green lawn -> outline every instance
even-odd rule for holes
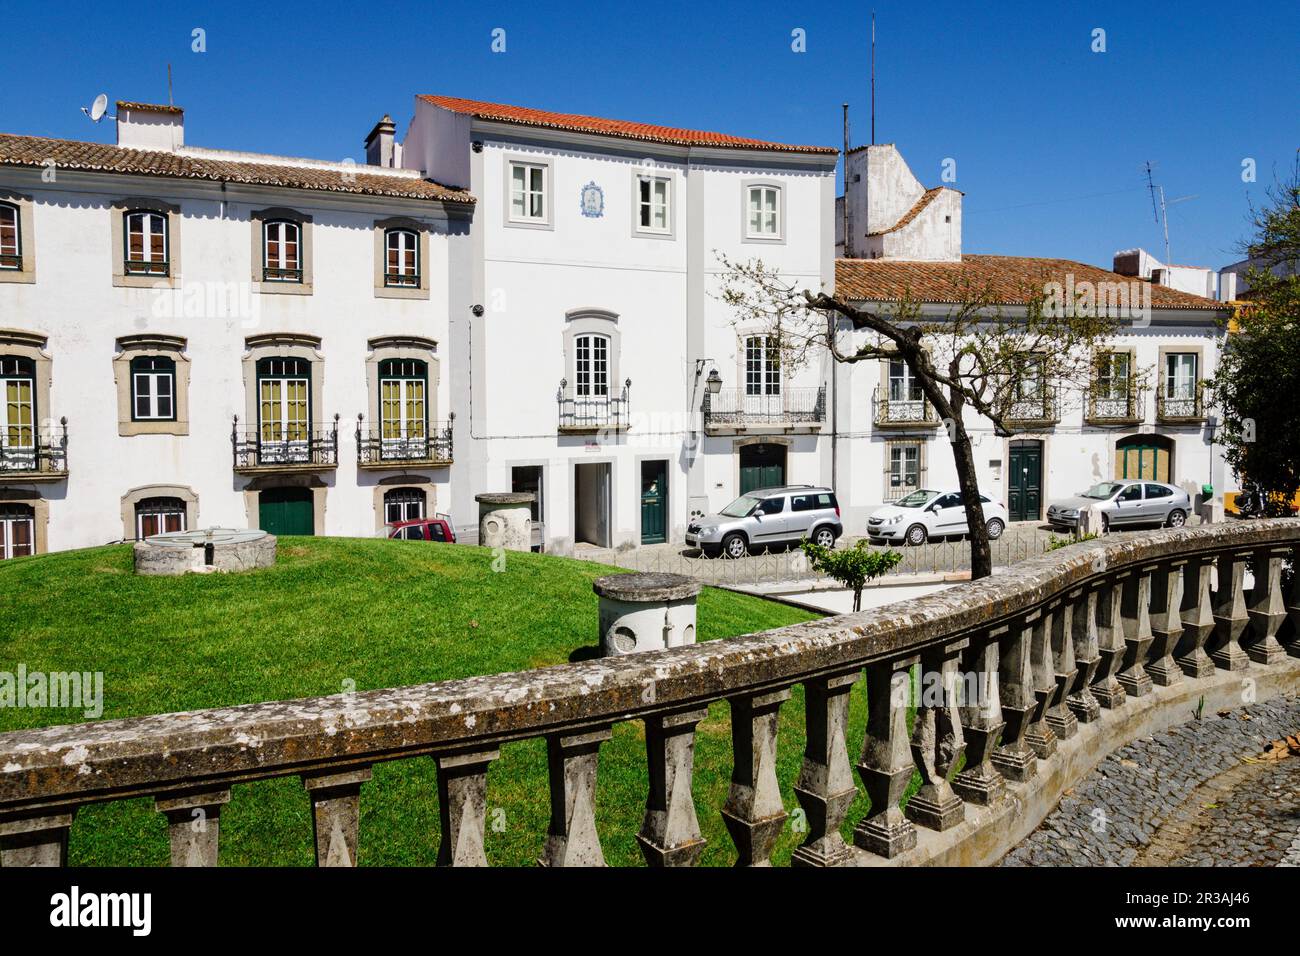
[[[0,671],[103,671],[104,719],[397,686],[565,663],[579,648],[596,644],[597,601],[589,582],[610,570],[598,564],[514,553],[501,573],[492,572],[490,551],[471,547],[384,540],[284,538],[275,568],[243,575],[134,576],[127,545],[0,562]],[[431,758],[417,758],[377,766],[362,794],[360,861],[363,865],[425,865],[434,863],[439,838],[435,770]],[[222,815],[221,861],[231,865],[311,865],[310,804],[299,780],[291,778],[236,787]],[[531,865],[542,850],[549,813],[545,744],[540,739],[507,746],[489,772],[487,853],[494,864]],[[646,782],[643,726],[620,723],[601,754],[596,816],[610,864],[642,865],[635,838],[644,809]],[[71,831],[70,860],[85,865],[166,864],[165,822],[146,799],[82,808]],[[731,769],[728,708],[716,703],[698,730],[694,794],[708,846],[701,863],[725,866],[735,858],[720,816]],[[756,598],[705,588],[698,605],[698,639],[712,640],[809,619],[809,613]],[[792,792],[804,743],[801,688],[782,709],[778,767],[788,809],[798,806]],[[2,708],[0,731],[81,720],[80,711]],[[862,740],[866,700],[860,688],[853,696],[850,745],[855,757]],[[803,836],[788,824],[775,859],[784,863]],[[868,809],[861,795],[849,815],[845,833]]]

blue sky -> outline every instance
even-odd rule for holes
[[[363,137],[383,111],[393,113],[403,134],[415,93],[430,92],[804,143],[841,145],[840,103],[850,102],[855,146],[869,139],[869,4],[822,4],[799,13],[785,3],[611,3],[596,7],[547,3],[258,2],[78,4],[5,0],[0,53],[8,83],[0,104],[0,131],[112,141],[111,122],[95,127],[77,109],[103,90],[115,98],[165,102],[167,63],[173,64],[175,101],[186,108],[187,143],[326,158],[360,157]],[[1170,208],[1173,261],[1218,266],[1236,259],[1250,199],[1259,202],[1268,183],[1294,161],[1300,141],[1300,4],[916,3],[877,2],[877,142],[896,142],[924,185],[938,185],[944,159],[956,160],[956,187],[965,192],[965,251],[1066,257],[1108,266],[1114,250],[1140,244],[1162,257],[1163,244],[1142,166],[1151,159],[1168,198],[1195,196]],[[206,53],[191,51],[193,29],[206,30]],[[492,30],[505,29],[506,52],[491,52]],[[1242,161],[1255,160],[1257,183],[1242,182]],[[807,52],[792,52],[794,29],[805,30]],[[1094,29],[1105,30],[1105,52],[1092,52]]]

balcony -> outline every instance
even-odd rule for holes
[[[1158,422],[1167,424],[1198,423],[1205,420],[1205,414],[1202,384],[1197,382],[1193,394],[1187,395],[1185,391],[1173,396],[1166,394],[1168,388],[1162,388],[1156,395],[1156,417]]]
[[[259,475],[322,471],[336,469],[338,461],[338,415],[329,427],[272,423],[264,423],[261,428],[240,430],[237,415],[231,431],[234,473],[245,475]]]
[[[563,434],[591,434],[626,431],[629,427],[630,391],[631,379],[627,379],[620,395],[609,394],[603,395],[575,396],[567,395],[567,380],[562,380],[556,396],[558,409],[558,431]]]
[[[1131,425],[1141,423],[1144,417],[1140,392],[1136,387],[1104,388],[1094,386],[1088,395],[1085,412],[1085,420],[1087,424],[1110,425]]]
[[[932,406],[922,398],[912,399],[894,399],[878,388],[875,392],[875,403],[876,407],[875,424],[876,428],[897,429],[937,428],[939,422]]]
[[[1050,427],[1060,422],[1060,407],[1056,389],[1042,389],[1037,396],[1012,398],[1007,401],[1002,417],[1003,422],[1008,431],[1024,431]]]
[[[814,432],[820,429],[826,418],[826,386],[787,389],[775,394],[747,394],[744,388],[721,389],[715,394],[705,391],[703,407],[703,421],[706,433],[715,434],[753,431],[766,432]]]
[[[67,453],[67,420],[64,416],[58,424],[36,428],[17,426],[7,426],[0,430],[0,481],[24,483],[53,482],[68,478]]]
[[[430,435],[423,437],[392,438],[383,436],[381,428],[366,428],[359,414],[356,432],[358,469],[377,470],[411,466],[434,467],[450,466],[453,462],[453,435],[454,413],[446,422],[429,422]]]

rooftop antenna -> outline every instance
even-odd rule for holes
[[[871,91],[871,144],[875,146],[875,52],[876,48],[875,27],[875,12],[873,8],[871,16],[871,77],[870,81]]]
[[[98,123],[107,113],[108,98],[104,92],[96,96],[90,108],[84,107],[80,108],[93,122]],[[110,116],[111,120],[117,117]]]
[[[1148,186],[1151,193],[1156,222],[1163,225],[1163,232],[1165,251],[1164,265],[1172,265],[1168,223],[1168,207],[1183,202],[1198,198],[1195,194],[1176,198],[1172,200],[1166,200],[1162,184],[1154,184],[1152,176],[1154,165],[1148,160],[1145,166],[1148,182]]]
[[[168,88],[168,106],[174,106],[172,84],[172,68],[170,63],[167,64]]]

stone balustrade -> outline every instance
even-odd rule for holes
[[[217,862],[221,810],[236,783],[300,776],[312,808],[318,865],[353,865],[357,859],[359,798],[377,761],[433,758],[437,769],[442,865],[485,865],[487,772],[504,744],[539,737],[548,741],[551,817],[541,863],[548,866],[603,865],[594,804],[601,746],[619,722],[644,722],[648,797],[638,841],[650,866],[691,865],[704,847],[691,789],[696,728],[713,702],[728,702],[735,764],[721,813],[741,865],[766,866],[790,812],[782,803],[776,753],[783,709],[795,684],[803,685],[807,745],[794,790],[808,827],[792,862],[812,866],[991,861],[1036,825],[1065,787],[1126,739],[1190,717],[1186,703],[1226,701],[1247,679],[1259,697],[1300,688],[1300,585],[1283,590],[1284,564],[1300,562],[1300,520],[1282,519],[1115,535],[1028,560],[1002,573],[900,605],[712,642],[536,670],[353,694],[19,731],[0,735],[0,866],[58,865],[66,861],[68,831],[79,807],[148,795],[169,821],[172,865],[213,865]],[[856,768],[850,760],[847,712],[865,671],[867,727]],[[840,831],[857,791],[854,769],[872,804],[846,843]],[[915,775],[921,787],[902,804]],[[1255,586],[1243,587],[1248,564]]]

